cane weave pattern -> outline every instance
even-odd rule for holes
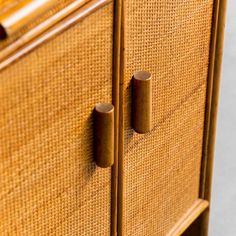
[[[0,235],[25,235],[29,236],[48,235],[110,235],[111,173],[110,168],[106,169],[97,168],[93,160],[93,109],[96,103],[105,102],[112,103],[112,51],[113,5],[109,4],[91,15],[81,22],[41,46],[0,72],[0,185]]]
[[[201,161],[206,89],[208,69],[210,37],[213,5],[213,0],[164,0],[160,1],[152,0],[148,1],[142,0],[132,1],[124,0],[124,88],[124,121],[125,131],[124,136],[123,185],[123,229],[124,235],[147,236],[163,236],[167,234],[180,218],[192,205],[198,197],[199,189],[200,165]],[[153,74],[153,129],[150,133],[142,135],[135,133],[131,127],[131,79],[133,72],[145,69]]]
[[[25,33],[44,21],[61,10],[67,6],[71,3],[75,1],[76,0],[58,0],[58,3],[52,8],[44,13],[38,18],[23,28],[7,39],[0,41],[0,49],[2,49],[8,45],[12,43]],[[9,0],[10,1],[6,1],[0,2],[0,15],[4,12],[10,8],[14,6],[18,3],[23,1],[24,0],[19,0],[15,1]],[[84,2],[88,2],[91,0],[88,0]]]

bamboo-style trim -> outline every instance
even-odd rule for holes
[[[206,119],[205,136],[203,148],[203,160],[202,175],[200,192],[200,196],[206,200],[210,202],[211,197],[212,179],[213,168],[214,154],[216,134],[217,120],[218,102],[220,89],[220,85],[222,62],[223,51],[224,41],[224,33],[226,16],[227,0],[218,0],[215,5],[216,9],[215,17],[214,22],[213,29],[211,55],[209,73],[208,85],[206,108]],[[201,235],[206,236],[208,235],[209,215],[209,209],[203,215],[201,225]]]
[[[112,99],[115,110],[114,124],[115,128],[114,147],[114,164],[112,167],[112,175],[111,198],[111,236],[117,236],[117,221],[118,209],[117,211],[118,205],[118,165],[119,143],[119,99],[120,71],[120,58],[121,36],[121,8],[122,0],[116,0],[114,3],[114,23],[113,46],[113,97]]]
[[[2,30],[2,34],[0,34],[0,38],[3,38],[8,37],[15,33],[38,17],[43,13],[45,12],[54,6],[58,2],[55,0],[25,0],[23,1],[11,8],[0,16],[0,25]]]
[[[77,0],[66,7],[35,27],[31,30],[27,32],[18,39],[8,46],[2,50],[1,49],[0,60],[1,61],[29,42],[59,22],[77,10],[85,4],[89,0]],[[1,29],[1,24],[0,26],[0,31]]]
[[[93,0],[66,18],[62,21],[51,28],[33,40],[28,44],[21,48],[13,54],[8,57],[0,63],[0,70],[4,69],[5,68],[10,64],[24,55],[33,49],[45,42],[62,32],[66,30],[72,26],[97,10],[113,1],[111,0]]]
[[[168,236],[178,236],[182,235],[187,228],[208,208],[209,202],[205,200],[201,199],[197,199],[192,206],[179,220],[176,224],[167,235]]]

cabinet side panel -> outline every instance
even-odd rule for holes
[[[205,107],[212,17],[213,0],[198,0],[184,1],[180,0],[146,1],[142,0],[134,1],[124,0],[124,49],[123,70],[124,92],[124,149],[122,181],[123,185],[123,223],[123,235],[166,235],[180,218],[194,203],[199,196],[200,169],[201,165]],[[131,123],[132,118],[131,107],[131,78],[134,72],[141,70],[152,72],[153,79],[153,128],[150,133],[143,135],[138,134],[133,131]]]
[[[112,103],[112,78],[113,4],[109,4],[91,15],[81,22],[41,46],[0,72],[0,212],[0,232],[5,235],[109,235],[111,219],[111,168],[103,169],[96,167],[93,158],[93,109],[96,104],[101,102]]]

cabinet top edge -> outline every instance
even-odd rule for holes
[[[86,17],[107,4],[112,2],[112,0],[79,0],[73,2],[63,9],[50,17],[43,22],[38,25],[24,34],[19,38],[1,50],[0,57],[0,71],[5,68],[13,62],[24,55],[40,45],[45,42],[62,32],[68,29],[77,23],[81,21]]]

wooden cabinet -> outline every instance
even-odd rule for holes
[[[0,24],[2,36],[0,43],[0,213],[0,235],[135,235],[139,236],[192,235],[207,235],[217,104],[222,53],[224,21],[226,4],[226,0],[192,0],[188,1],[154,0],[108,0],[54,1],[35,19],[32,7],[27,19],[18,22],[12,31],[10,17],[24,17],[17,11],[28,4],[34,4],[38,1],[25,0],[0,2]],[[102,168],[96,166],[94,146],[95,145],[94,108],[98,103],[108,103],[114,105],[114,163],[112,167]],[[152,125],[151,130],[143,134],[135,132],[133,120],[138,117],[140,122],[147,122],[133,110],[135,102],[133,76],[138,71],[146,71],[150,73],[152,83],[150,104]],[[140,97],[140,107],[143,101]]]

